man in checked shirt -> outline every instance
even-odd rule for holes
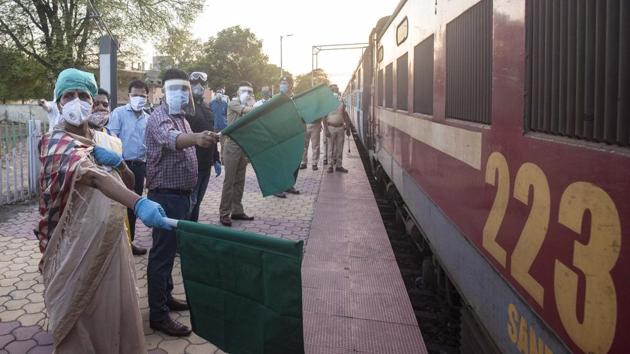
[[[194,115],[194,103],[187,74],[179,69],[170,69],[165,72],[163,79],[165,96],[164,102],[148,117],[145,139],[147,151],[146,182],[148,191],[148,198],[163,205],[167,217],[175,219],[185,219],[189,217],[191,193],[197,182],[197,162],[195,146],[206,147],[217,142],[215,134],[208,131],[193,133],[185,117],[186,113]],[[190,328],[172,319],[168,311],[183,311],[189,309],[186,301],[174,299],[171,294],[173,288],[172,271],[176,250],[176,236],[174,230],[153,229],[152,233],[153,243],[149,256],[147,269],[149,306],[150,310],[150,327],[172,336],[188,336],[191,332]]]

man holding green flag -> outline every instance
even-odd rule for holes
[[[240,147],[251,163],[255,171],[263,196],[267,196],[285,191],[294,185],[296,180],[294,173],[299,167],[303,155],[305,130],[304,123],[311,123],[324,116],[338,107],[339,101],[326,85],[320,85],[293,97],[283,94],[274,96],[263,105],[248,112],[226,128],[221,133],[228,136],[232,142]]]
[[[221,197],[220,208],[220,223],[228,227],[232,225],[232,219],[237,220],[253,220],[254,218],[245,214],[242,202],[246,177],[247,158],[238,143],[229,136],[222,147],[225,170],[225,175]],[[254,104],[253,89],[252,84],[246,81],[239,82],[238,94],[236,98],[232,99],[228,105],[228,127],[242,120],[242,117],[253,109]]]

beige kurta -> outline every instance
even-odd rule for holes
[[[125,207],[107,197],[97,189],[76,183],[79,178],[89,170],[96,170],[100,173],[110,173],[122,183],[116,171],[106,172],[86,157],[77,169],[66,208],[51,236],[42,258],[43,275],[45,287],[44,297],[54,340],[55,353],[146,353],[142,321],[139,308],[134,262],[124,229]]]

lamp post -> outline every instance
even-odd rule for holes
[[[280,38],[280,78],[284,77],[283,76],[283,38],[293,36],[293,34],[287,34],[285,35],[281,35]]]

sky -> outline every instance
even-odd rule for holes
[[[263,52],[269,56],[269,62],[280,66],[280,35],[293,34],[283,40],[283,67],[291,72],[294,76],[310,72],[311,68],[311,46],[316,45],[347,43],[367,43],[370,32],[381,17],[392,14],[400,0],[301,0],[283,1],[277,0],[257,1],[251,0],[225,1],[207,0],[202,14],[198,16],[191,30],[194,36],[204,41],[225,28],[237,25],[251,29],[257,37],[263,41]],[[345,51],[327,51],[319,54],[319,67],[327,72],[331,81],[343,88],[351,77],[351,73],[357,65],[361,54],[361,50],[349,50]],[[150,57],[154,52],[149,47],[146,54]]]

